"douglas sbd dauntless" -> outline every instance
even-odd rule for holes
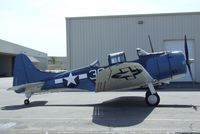
[[[132,61],[126,61],[125,53],[121,52],[110,54],[109,53],[108,58],[109,66],[99,66],[98,61],[96,61],[88,66],[78,69],[59,73],[55,73],[43,72],[34,67],[34,66],[26,55],[22,54],[17,55],[15,59],[13,87],[12,87],[7,90],[13,90],[17,93],[25,93],[26,98],[23,103],[27,105],[30,103],[29,99],[33,94],[37,94],[45,92],[56,92],[63,91],[63,88],[72,88],[81,89],[85,90],[98,92],[118,90],[124,90],[137,88],[144,87],[148,87],[145,97],[146,103],[151,106],[156,106],[159,104],[160,100],[159,96],[156,91],[154,87],[155,85],[159,85],[164,83],[168,83],[172,80],[182,77],[187,73],[187,66],[192,78],[192,75],[190,65],[193,61],[193,59],[189,59],[187,42],[186,35],[185,38],[185,58],[183,52],[179,51],[175,51],[169,52],[165,51],[161,52],[154,52],[152,46],[151,41],[149,36],[150,45],[152,49],[152,53],[148,53],[138,47],[137,52],[139,59]]]

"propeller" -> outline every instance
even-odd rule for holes
[[[148,37],[151,48],[152,53],[154,53],[153,45],[152,44],[151,39],[149,34]]]
[[[189,59],[189,52],[188,51],[187,38],[185,34],[184,39],[184,44],[185,52],[186,60],[186,64],[188,68],[190,75],[190,76],[192,80],[193,81],[194,81],[192,73],[190,64],[194,62],[194,59]]]

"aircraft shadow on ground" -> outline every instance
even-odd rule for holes
[[[92,122],[99,125],[113,127],[124,127],[129,126],[136,125],[144,121],[153,110],[156,107],[150,107],[146,105],[144,97],[140,97],[132,96],[134,97],[126,96],[124,97],[120,97],[99,103],[95,104],[63,104],[59,105],[55,104],[47,104],[48,101],[37,101],[31,102],[28,106],[24,105],[17,105],[5,106],[0,109],[3,110],[17,110],[35,107],[85,107],[94,107],[93,112],[92,118]],[[194,106],[192,105],[176,105],[162,104],[157,107],[176,108],[194,108]]]
[[[113,127],[123,127],[135,125],[140,123],[144,121],[147,116],[153,111],[154,107],[147,107],[146,103],[145,102],[144,97],[120,97],[110,100],[106,101],[98,105],[95,106],[94,105],[92,122],[99,125]]]
[[[106,101],[98,105],[94,106],[92,122],[97,124],[100,125],[112,127],[123,127],[136,125],[144,121],[154,109],[156,107],[151,107],[146,105],[145,98],[143,97],[138,97],[134,96],[132,97],[121,97]],[[170,108],[193,108],[193,106],[191,105],[174,105],[166,104],[162,104],[157,107],[161,108],[163,107]]]
[[[34,101],[32,102],[28,105],[20,104],[22,105],[13,105],[1,107],[1,110],[17,110],[29,108],[35,107],[44,106],[46,105],[48,101]]]

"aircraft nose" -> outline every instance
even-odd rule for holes
[[[171,70],[172,70],[172,75],[174,75],[185,74],[187,71],[187,67],[186,60],[183,53],[179,51],[174,51],[170,53],[169,56],[171,58],[169,58]]]

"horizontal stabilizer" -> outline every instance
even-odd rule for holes
[[[35,91],[40,91],[42,87],[44,84],[44,82],[35,82],[37,83],[33,83],[23,84],[18,86],[14,86],[10,88],[6,89],[9,91],[12,91],[10,90],[14,91],[13,90],[16,91],[22,90],[26,91],[37,92]]]

